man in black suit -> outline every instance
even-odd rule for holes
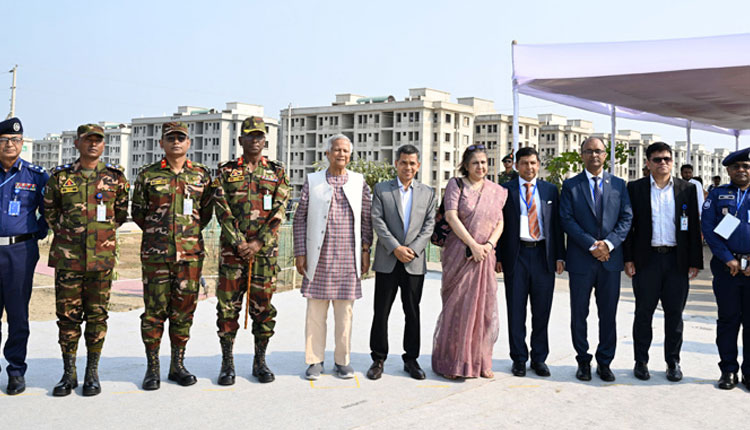
[[[564,269],[564,238],[559,216],[559,194],[555,185],[536,178],[540,165],[538,153],[533,147],[523,147],[516,152],[516,166],[519,177],[502,185],[508,189],[508,198],[503,208],[504,230],[496,249],[497,260],[496,272],[505,272],[504,277],[510,350],[510,356],[513,362],[512,373],[516,376],[525,376],[529,351],[526,344],[526,319],[527,303],[530,297],[532,317],[531,352],[531,368],[540,376],[550,376],[549,368],[545,363],[549,350],[547,330],[554,291],[555,273],[561,274]]]
[[[596,351],[597,373],[604,382],[611,382],[616,379],[609,366],[614,357],[617,342],[616,329],[616,314],[620,291],[620,273],[623,269],[623,243],[631,227],[632,211],[625,181],[603,170],[607,154],[605,144],[597,137],[589,137],[582,143],[581,157],[586,170],[563,183],[560,200],[560,214],[562,227],[567,234],[566,269],[569,273],[572,341],[577,354],[578,368],[575,376],[584,382],[591,379],[591,356],[588,352],[587,325],[591,292],[595,288],[599,322],[599,344]]]
[[[628,183],[628,189],[633,211],[633,222],[624,246],[625,272],[632,280],[636,308],[633,329],[635,363],[634,374],[638,379],[648,380],[650,376],[647,365],[649,358],[648,352],[652,338],[652,319],[657,305],[660,300],[664,311],[665,334],[664,352],[667,365],[666,378],[672,382],[680,381],[683,375],[679,365],[683,326],[682,316],[689,289],[688,280],[694,278],[703,267],[703,262],[698,203],[695,187],[690,182],[671,176],[673,162],[671,146],[662,142],[655,142],[647,147],[646,154],[650,176]]]

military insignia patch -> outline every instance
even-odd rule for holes
[[[703,209],[704,210],[706,210],[710,208],[711,204],[711,200],[709,199],[708,199],[704,202]]]
[[[719,195],[718,198],[720,200],[734,200],[735,198],[736,197],[732,194],[729,194],[725,195]]]
[[[244,175],[236,176],[231,176],[231,175],[227,178],[227,182],[237,182],[244,181]]]
[[[149,182],[151,186],[161,185],[165,185],[167,184],[169,180],[166,178],[156,178],[154,179],[153,179]]]
[[[30,183],[23,183],[19,182],[15,184],[15,189],[19,190],[32,191],[36,191],[36,184]]]
[[[220,181],[218,177],[216,177],[213,181],[212,185],[215,187],[221,186],[220,185]]]
[[[65,187],[75,186],[74,180],[73,182],[71,178],[68,178],[66,182],[62,185]]]
[[[278,182],[278,178],[274,176],[267,176],[263,175],[265,176],[261,176],[261,180],[273,182]]]

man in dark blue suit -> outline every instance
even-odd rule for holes
[[[582,142],[581,155],[585,171],[564,182],[560,202],[560,215],[563,228],[568,236],[566,266],[569,276],[571,312],[571,328],[574,347],[577,353],[578,369],[575,377],[586,382],[592,378],[590,364],[592,357],[588,352],[587,329],[586,320],[588,316],[591,291],[596,288],[596,301],[599,319],[599,344],[596,351],[597,373],[601,379],[607,382],[615,381],[615,377],[610,368],[616,347],[616,314],[620,291],[620,273],[624,268],[622,244],[625,240],[630,229],[633,215],[625,181],[602,170],[607,156],[605,145],[599,138],[591,137]]]
[[[497,259],[496,272],[504,272],[510,351],[512,362],[512,373],[516,376],[525,376],[529,351],[526,344],[526,319],[527,303],[530,297],[532,317],[531,352],[531,367],[537,375],[545,377],[550,376],[549,368],[545,363],[549,351],[547,330],[554,291],[555,273],[561,274],[564,269],[564,238],[559,216],[559,199],[558,190],[554,185],[536,178],[540,164],[538,153],[533,147],[523,147],[516,152],[516,166],[519,177],[503,184],[508,190],[508,198],[503,208],[504,230],[496,250]]]

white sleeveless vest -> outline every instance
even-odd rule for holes
[[[316,269],[318,263],[327,225],[327,219],[330,208],[333,192],[333,187],[326,182],[326,170],[308,174],[309,197],[306,232],[306,260],[307,264],[306,271],[306,277],[312,282]],[[353,213],[354,223],[355,250],[355,257],[357,277],[360,277],[362,264],[361,259],[362,240],[361,232],[362,191],[364,184],[364,178],[361,174],[347,170],[348,180],[343,186],[343,191]]]

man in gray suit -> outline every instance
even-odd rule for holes
[[[405,328],[403,346],[405,351],[403,355],[404,369],[413,379],[425,379],[425,374],[417,362],[420,349],[420,322],[419,309],[426,266],[425,249],[431,237],[435,223],[436,197],[432,188],[414,180],[420,166],[418,149],[413,145],[407,144],[397,148],[395,164],[398,178],[377,184],[374,189],[372,207],[372,225],[378,237],[373,269],[376,273],[373,323],[370,338],[371,356],[374,362],[366,374],[369,379],[375,380],[382,377],[384,362],[388,354],[388,319],[397,291],[401,287],[401,299],[405,316]]]

